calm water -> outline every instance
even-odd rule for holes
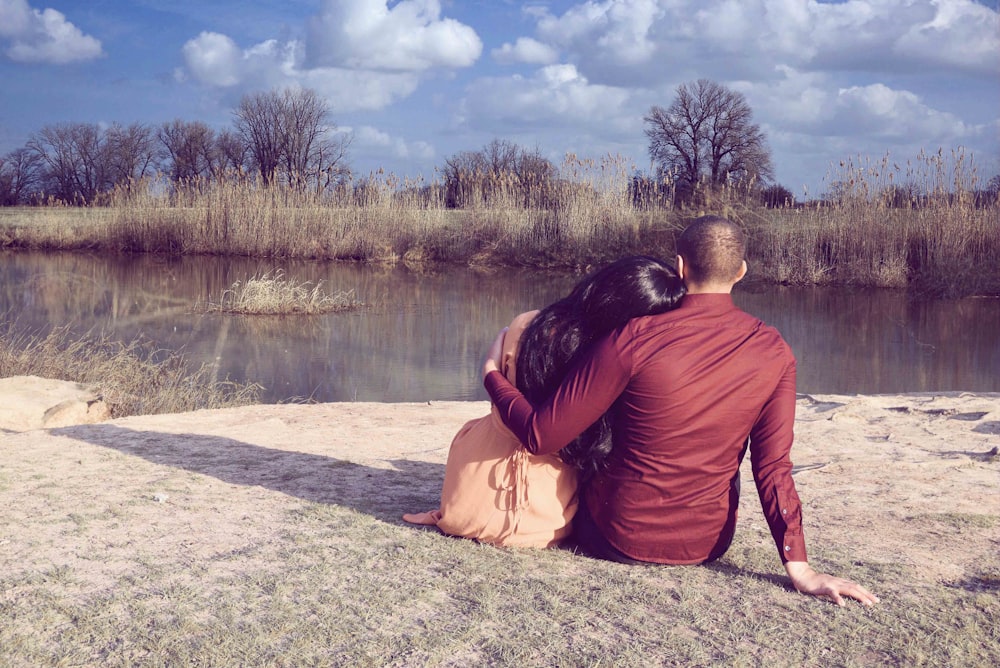
[[[194,362],[215,364],[220,378],[255,381],[267,387],[262,398],[270,402],[309,397],[319,401],[406,401],[486,399],[478,376],[483,353],[497,331],[519,312],[543,305],[564,294],[578,277],[559,274],[507,270],[485,273],[459,269],[419,274],[404,269],[334,264],[218,258],[105,257],[88,254],[0,253],[0,313],[23,329],[40,332],[56,325],[69,325],[79,333],[104,331],[124,341],[141,334],[165,349],[181,350]],[[1000,299],[915,302],[898,292],[760,287],[743,288],[733,296],[740,306],[780,329],[799,358],[799,391],[818,393],[883,393],[940,391],[1000,392]],[[353,290],[358,298],[372,307],[356,312],[308,317],[248,317],[194,313],[195,303],[218,300],[232,282],[277,269],[300,281],[322,281],[326,290]]]

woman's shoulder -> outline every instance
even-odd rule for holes
[[[540,310],[534,310],[525,312],[518,315],[512,320],[509,326],[509,330],[518,329],[522,330],[528,326],[532,320],[536,317]]]
[[[515,342],[519,340],[521,335],[540,311],[534,310],[519,314],[513,319],[508,327],[507,338]]]

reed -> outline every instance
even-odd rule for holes
[[[635,167],[615,155],[596,160],[569,155],[555,177],[543,179],[506,173],[463,175],[459,184],[463,209],[448,208],[449,190],[440,181],[404,180],[381,171],[321,193],[269,186],[236,176],[209,182],[131,184],[112,193],[104,206],[82,209],[55,206],[18,210],[0,218],[0,246],[31,248],[87,248],[104,251],[239,255],[261,257],[362,261],[415,266],[432,263],[580,269],[636,253],[673,257],[675,236],[692,217],[713,212],[741,222],[749,232],[752,274],[762,280],[781,283],[907,288],[920,293],[946,296],[1000,292],[1000,275],[993,260],[1000,255],[1000,203],[995,192],[984,189],[971,159],[960,150],[920,155],[902,165],[885,158],[847,160],[827,178],[830,192],[825,199],[783,208],[764,208],[752,184],[707,192],[697,206],[681,206],[669,181],[637,180]]]
[[[204,306],[204,311],[248,315],[277,315],[329,313],[359,308],[363,305],[355,298],[354,291],[339,291],[330,295],[323,290],[322,283],[299,282],[287,277],[279,270],[273,274],[269,273],[253,276],[244,281],[236,281],[222,296],[218,303],[209,303]]]
[[[901,166],[886,156],[876,161],[863,158],[842,163],[832,182],[832,197],[805,207],[748,212],[742,217],[751,235],[755,272],[781,283],[906,288],[920,294],[945,297],[969,294],[987,294],[1000,292],[1000,275],[995,258],[1000,257],[1000,202],[994,192],[986,200],[975,168],[960,150],[950,154],[923,154]]]
[[[182,354],[153,348],[149,342],[139,339],[126,343],[117,342],[105,336],[86,336],[74,338],[67,328],[58,328],[43,336],[19,331],[13,322],[0,332],[0,377],[28,375],[80,382],[97,388],[110,408],[112,417],[184,412],[206,408],[218,408],[258,403],[260,386],[252,383],[238,383],[218,378],[218,369],[209,364],[193,369]]]

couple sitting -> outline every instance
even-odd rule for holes
[[[748,449],[759,498],[780,557],[795,588],[843,604],[844,595],[872,605],[878,599],[854,582],[815,572],[806,561],[799,499],[792,479],[790,454],[795,406],[795,359],[778,332],[734,306],[730,290],[746,273],[744,236],[738,227],[723,218],[708,216],[696,220],[678,239],[677,270],[651,257],[627,257],[582,280],[569,295],[541,311],[519,315],[491,346],[484,367],[484,383],[493,403],[491,415],[466,423],[451,445],[439,511],[403,516],[409,522],[435,525],[445,533],[506,546],[550,546],[571,537],[580,551],[595,557],[626,563],[698,564],[712,561],[725,553],[734,535],[740,488],[739,467]]]

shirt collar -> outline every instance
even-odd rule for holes
[[[737,308],[733,302],[731,294],[727,293],[701,293],[697,294],[687,294],[682,299],[679,308],[681,310],[696,310],[710,312],[720,312]]]

